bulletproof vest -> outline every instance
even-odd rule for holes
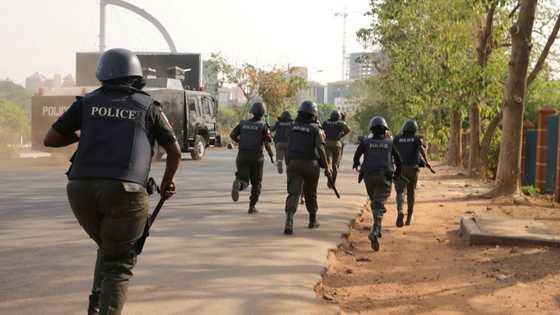
[[[293,122],[289,121],[285,122],[279,121],[276,124],[275,134],[274,137],[274,141],[277,143],[287,143],[290,129],[291,125],[292,126]]]
[[[342,124],[340,121],[336,121],[327,120],[324,124],[324,129],[326,136],[326,140],[333,141],[339,140],[338,139],[339,135],[342,130]]]
[[[394,143],[398,151],[403,165],[406,166],[417,166],[419,162],[420,158],[420,147],[421,143],[419,137],[414,135],[405,135],[401,134],[396,136],[394,140]]]
[[[264,141],[264,134],[266,126],[264,122],[260,121],[245,120],[240,123],[240,138],[239,151],[247,151],[262,152],[263,145]]]
[[[287,155],[288,159],[314,160],[319,159],[315,150],[315,142],[318,135],[318,126],[315,124],[307,124],[295,122],[292,126],[289,133],[288,150]]]
[[[393,164],[392,149],[393,141],[390,139],[383,139],[369,138],[363,142],[365,149],[365,157],[363,162],[362,167],[366,172],[379,171],[393,171]]]
[[[68,179],[112,179],[137,183],[142,185],[146,184],[150,168],[153,142],[147,132],[151,127],[146,119],[148,110],[153,101],[149,95],[137,92],[106,90],[101,88],[85,96],[82,101],[80,140],[71,168],[68,173]]]

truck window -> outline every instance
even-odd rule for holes
[[[203,111],[205,115],[213,116],[212,115],[212,104],[210,98],[207,97],[203,97],[202,99],[203,107]]]
[[[197,96],[192,96],[187,99],[188,104],[188,108],[190,115],[198,116],[201,114],[200,109],[200,102]]]

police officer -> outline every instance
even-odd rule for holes
[[[265,147],[271,160],[274,164],[274,158],[271,146],[272,137],[267,123],[262,119],[266,112],[266,106],[261,102],[254,102],[250,109],[250,113],[254,116],[250,119],[241,121],[229,135],[234,142],[239,143],[239,150],[236,161],[237,170],[235,179],[232,186],[232,190],[231,194],[234,201],[238,201],[239,197],[239,192],[247,188],[250,182],[252,187],[251,190],[250,203],[248,213],[253,214],[259,213],[255,207],[261,193],[264,161],[262,149]]]
[[[385,204],[390,194],[391,190],[393,175],[400,176],[401,168],[401,162],[398,152],[394,146],[391,138],[386,137],[388,126],[384,118],[379,116],[374,116],[370,122],[370,129],[373,135],[359,144],[354,156],[354,161],[353,168],[356,169],[360,168],[360,178],[364,178],[366,189],[372,204],[373,222],[373,226],[369,236],[373,250],[378,251],[380,247],[380,242],[383,216],[386,211]],[[364,158],[360,166],[360,159],[363,154]]]
[[[340,163],[342,156],[343,145],[342,141],[343,137],[347,135],[350,131],[347,125],[341,118],[340,112],[336,111],[332,111],[329,119],[323,123],[323,128],[326,135],[326,151],[328,160],[330,165],[332,165],[333,177],[333,181],[336,181],[337,174]]]
[[[413,216],[415,197],[415,190],[417,185],[419,170],[419,166],[429,166],[429,164],[422,139],[421,137],[416,135],[418,128],[416,120],[407,120],[403,126],[401,133],[394,138],[394,143],[401,157],[403,166],[402,169],[402,175],[407,181],[396,181],[395,183],[397,208],[398,212],[396,224],[398,228],[404,225],[403,221],[404,217],[403,211],[404,203],[404,192],[407,191],[407,212],[406,225],[411,225]]]
[[[305,101],[298,107],[298,115],[290,130],[288,144],[287,160],[288,160],[287,174],[288,178],[287,188],[288,192],[285,209],[286,215],[284,234],[289,235],[293,234],[293,218],[298,206],[298,202],[303,191],[306,207],[309,214],[309,222],[308,227],[312,229],[320,227],[317,218],[318,207],[317,200],[317,190],[320,173],[320,164],[323,164],[325,168],[325,175],[331,176],[331,171],[326,156],[324,138],[320,130],[320,125],[316,122],[317,110],[317,105],[310,101]]]
[[[270,130],[274,132],[274,141],[276,149],[276,160],[278,173],[281,174],[283,173],[283,164],[286,158],[286,154],[288,146],[288,134],[291,126],[293,122],[290,112],[284,111],[278,119],[274,126]]]
[[[128,285],[137,256],[135,243],[142,236],[148,213],[148,199],[146,187],[155,140],[167,151],[166,169],[161,184],[162,198],[170,198],[175,192],[174,175],[178,167],[181,154],[174,134],[160,106],[146,93],[141,90],[144,85],[141,65],[137,57],[127,49],[110,49],[101,56],[96,75],[102,86],[74,102],[70,107],[52,126],[45,137],[44,144],[49,147],[62,147],[78,142],[78,147],[67,175],[69,179],[67,190],[70,205],[79,223],[98,246],[97,258],[92,291],[89,301],[88,314],[120,314],[126,299]]]

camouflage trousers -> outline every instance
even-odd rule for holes
[[[288,165],[287,172],[288,183],[287,184],[288,196],[286,200],[285,211],[292,214],[296,212],[300,198],[303,193],[307,210],[310,213],[317,213],[318,209],[317,196],[317,190],[320,173],[320,168],[318,162],[313,160],[291,160]]]

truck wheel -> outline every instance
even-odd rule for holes
[[[206,142],[205,140],[202,136],[198,135],[195,138],[193,148],[191,152],[191,156],[193,160],[201,160],[206,152]]]

